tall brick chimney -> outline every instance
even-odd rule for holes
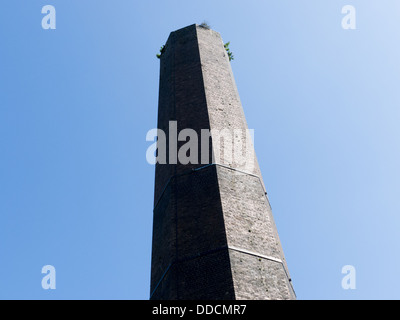
[[[158,128],[166,132],[168,164],[156,163],[150,300],[170,300],[235,299],[239,300],[272,299],[296,299],[258,164],[254,153],[246,154],[247,161],[237,161],[226,156],[231,149],[215,133],[227,129],[233,133],[233,142],[250,143],[245,133],[247,125],[227,54],[220,34],[204,26],[192,25],[171,33],[161,56],[158,120]],[[211,130],[209,149],[198,147],[199,159],[208,160],[184,164],[169,160],[177,158],[178,151],[187,141],[179,141],[176,147],[171,147],[171,142],[176,144],[177,136],[184,129],[193,129],[200,139],[203,129]],[[216,162],[213,153],[221,155]]]

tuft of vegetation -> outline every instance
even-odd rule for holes
[[[203,21],[199,26],[206,29],[211,29],[211,28],[206,21]]]
[[[157,56],[156,57],[159,59],[160,59],[162,55],[165,51],[165,45],[163,45],[160,49],[160,53],[155,55]]]
[[[224,44],[224,47],[228,55],[229,59],[229,61],[230,61],[234,60],[234,56],[232,52],[231,52],[229,47],[230,43],[231,42],[226,42],[228,43]]]

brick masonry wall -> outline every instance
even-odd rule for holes
[[[266,289],[262,283],[255,284],[252,280],[258,269],[252,264],[253,256],[242,253],[231,254],[231,260],[236,294],[237,298],[287,299],[296,297],[289,282],[290,278],[269,202],[265,194],[264,184],[255,154],[249,154],[246,161],[254,164],[251,168],[234,160],[230,162],[224,161],[224,152],[221,152],[221,163],[230,167],[248,172],[258,177],[248,175],[218,166],[218,177],[228,245],[237,247],[281,260],[283,263],[268,262],[276,265],[274,269],[259,275],[258,279],[270,279],[280,290],[281,294],[276,294],[276,290]],[[221,130],[228,128],[232,131],[238,129],[242,134],[235,138],[241,140],[243,146],[251,142],[246,139],[245,131],[248,127],[229,60],[220,34],[215,31],[197,27],[197,33],[207,102],[211,129]],[[241,264],[236,261],[240,257]],[[248,286],[249,282],[255,286]],[[220,150],[214,150],[215,154]],[[213,139],[213,146],[216,146]]]

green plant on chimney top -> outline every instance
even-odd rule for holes
[[[211,29],[211,28],[207,22],[205,21],[203,22],[199,25],[199,26],[205,29]]]
[[[226,42],[228,43],[224,44],[224,47],[227,52],[229,58],[229,62],[230,61],[234,60],[234,56],[232,52],[231,52],[229,47],[230,43],[231,42]]]
[[[160,53],[155,56],[159,59],[160,59],[162,55],[165,51],[165,45],[163,45],[160,49]]]

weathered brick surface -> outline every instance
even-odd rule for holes
[[[152,299],[230,299],[234,298],[233,282],[227,245],[226,233],[223,218],[219,188],[215,166],[211,166],[202,170],[174,176],[163,193],[154,211],[151,293],[155,292]]]
[[[256,252],[260,254],[274,257],[278,259],[282,259],[281,252],[276,238],[274,232],[274,226],[263,189],[258,178],[253,176],[242,173],[238,173],[223,167],[218,167],[218,177],[226,231],[229,245]]]
[[[169,155],[169,148],[170,144],[169,137],[169,121],[177,121],[177,132],[190,127],[200,135],[203,128],[209,128],[209,122],[206,99],[197,38],[196,28],[193,24],[193,26],[176,31],[171,34],[166,44],[165,51],[161,58],[158,121],[158,128],[163,130],[167,136],[167,155]],[[200,166],[202,164],[176,165],[162,165],[156,164],[155,202],[158,200],[163,189],[169,178],[175,175]],[[186,142],[178,142],[178,151],[181,146]]]
[[[285,300],[292,299],[293,297],[288,279],[281,263],[265,259],[255,256],[241,253],[234,250],[230,250],[230,260],[233,272],[235,292],[236,299],[241,300]]]
[[[271,210],[263,188],[258,177],[238,172],[222,167],[218,167],[218,178],[227,239],[229,247],[236,248],[258,254],[257,258],[249,254],[230,250],[236,299],[287,299],[294,298],[294,293],[289,282],[289,277],[285,260],[277,233]],[[266,259],[264,256],[276,259],[283,262],[277,262]]]
[[[151,299],[290,299],[295,298],[289,279],[289,275],[258,164],[254,154],[248,154],[246,163],[226,155],[231,146],[223,139],[219,140],[217,135],[213,133],[209,150],[221,155],[213,160],[225,166],[213,165],[204,168],[202,163],[183,165],[156,165],[156,174],[151,286]],[[178,131],[188,128],[195,130],[200,138],[201,129],[221,130],[228,129],[232,132],[237,129],[233,138],[246,148],[246,133],[247,125],[229,61],[220,36],[217,32],[193,25],[172,33],[167,41],[165,53],[161,56],[158,127],[168,133],[168,121],[178,120]],[[185,142],[179,142],[178,148]]]

